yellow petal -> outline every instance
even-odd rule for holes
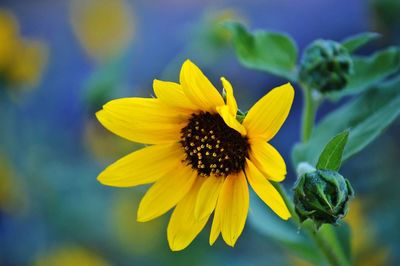
[[[294,88],[288,83],[270,91],[270,92],[258,101],[249,111],[242,124],[247,128],[249,138],[261,138],[268,141],[274,137],[288,116],[294,97]]]
[[[172,82],[162,81],[158,80],[154,80],[153,85],[154,92],[157,97],[164,103],[170,106],[186,109],[192,110],[196,110],[199,108],[193,104],[187,97],[184,93],[182,88],[180,84]]]
[[[207,111],[214,113],[216,107],[224,105],[224,102],[222,97],[217,90],[202,72],[198,67],[189,60],[186,60],[183,65],[181,69],[180,76],[180,82],[184,92],[187,97],[197,106],[202,110]]]
[[[223,77],[221,79],[223,86],[224,89],[226,93],[226,103],[229,109],[230,114],[235,117],[237,117],[236,116],[238,109],[237,103],[235,98],[234,96],[233,89],[231,84],[228,80]]]
[[[155,218],[165,213],[177,204],[188,192],[191,188],[195,180],[196,180],[197,172],[193,171],[190,167],[181,163],[181,165],[158,180],[146,193],[141,201],[138,209],[137,220],[140,222],[145,222]]]
[[[236,116],[232,116],[230,112],[229,111],[229,107],[225,105],[224,106],[220,106],[216,108],[218,112],[228,126],[237,131],[242,135],[245,136],[247,131],[246,132],[246,128],[238,121],[237,122]]]
[[[220,204],[220,224],[222,236],[225,242],[229,245],[233,247],[241,234],[244,228],[248,212],[249,204],[249,194],[247,182],[244,173],[242,172],[236,175],[230,175],[225,179],[218,202]]]
[[[220,221],[220,215],[221,211],[219,206],[217,202],[216,210],[215,208],[214,216],[211,229],[209,241],[209,244],[212,245],[214,244],[220,234],[221,230]]]
[[[286,165],[284,160],[277,150],[273,146],[261,139],[250,139],[250,159],[259,170],[269,179],[273,181],[279,182],[284,180],[286,175]]]
[[[98,177],[99,182],[106,185],[118,187],[124,187],[135,186],[154,182],[164,175],[177,167],[181,164],[181,161],[184,157],[184,153],[181,145],[177,143],[171,144],[159,144],[143,148],[128,155],[120,159],[106,168]]]
[[[179,112],[176,108],[171,108],[161,103],[159,99],[137,98],[123,98],[111,101],[104,105],[102,110],[95,114],[102,125],[112,132],[131,141],[148,144],[157,144],[162,143],[175,142],[180,139],[180,130],[185,126],[191,113]]]
[[[167,232],[168,241],[170,246],[171,250],[176,251],[182,250],[188,246],[200,232],[203,229],[207,222],[210,214],[207,215],[201,219],[195,219],[194,208],[195,210],[196,199],[198,198],[198,194],[202,185],[204,178],[197,178],[195,183],[187,194],[177,205],[172,214],[168,225]]]
[[[103,106],[103,109],[114,114],[122,119],[129,121],[141,120],[153,122],[180,122],[185,120],[192,114],[189,111],[185,112],[180,109],[173,108],[166,105],[158,99],[152,98],[145,98],[133,97],[131,98],[121,98],[110,101]]]
[[[273,186],[262,174],[257,168],[250,160],[246,159],[246,166],[245,170],[247,178],[251,186],[256,193],[265,203],[267,205],[280,217],[285,220],[290,219],[291,215],[282,197],[279,193]]]
[[[196,219],[201,219],[208,216],[212,213],[215,208],[217,201],[224,179],[223,177],[210,176],[206,178],[199,192],[196,203],[195,210],[195,215]]]

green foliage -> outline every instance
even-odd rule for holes
[[[342,45],[347,49],[349,53],[353,53],[354,52],[358,49],[372,41],[378,39],[380,36],[380,34],[372,32],[367,32],[359,34],[346,38],[343,42],[342,40]]]
[[[379,83],[386,79],[390,75],[400,70],[400,48],[395,47],[391,47],[384,50],[377,52],[370,56],[364,57],[353,57],[354,69],[354,73],[350,77],[348,85],[341,91],[330,94],[329,97],[334,100],[336,100],[344,96],[349,95],[354,95],[366,90]]]
[[[228,29],[233,33],[233,42],[238,60],[245,66],[249,68],[268,72],[283,77],[296,82],[297,78],[296,62],[297,64],[297,48],[295,43],[290,37],[285,34],[267,31],[258,30],[251,33],[241,24],[234,22],[230,22],[225,24]],[[348,72],[345,76],[333,76],[334,80],[343,81],[343,77],[345,77],[347,85],[342,90],[330,92],[328,96],[331,100],[336,100],[344,96],[357,94],[384,80],[390,75],[394,73],[400,69],[400,49],[396,47],[392,47],[385,50],[377,52],[370,56],[353,56],[353,74],[348,77]],[[343,47],[349,52],[353,52],[368,43],[378,38],[380,35],[376,33],[366,32],[345,39],[342,43]],[[317,79],[322,80],[328,76],[326,73],[320,75]],[[311,74],[306,76],[311,78]]]
[[[105,64],[100,67],[95,71],[91,75],[84,84],[84,88],[83,100],[88,109],[87,112],[91,115],[101,109],[102,105],[108,101],[116,96],[116,90],[120,85],[122,77],[124,73],[125,57],[121,57],[113,60]]]
[[[252,201],[251,209],[249,213],[249,221],[253,227],[261,234],[277,242],[298,256],[316,265],[323,265],[324,259],[322,255],[318,250],[314,243],[308,237],[303,230],[301,231],[295,224],[290,222],[284,223],[262,202],[253,194],[251,194],[251,203]]]
[[[317,226],[327,223],[336,224],[348,211],[348,201],[354,194],[349,181],[337,172],[343,162],[363,149],[380,135],[400,114],[400,77],[391,79],[400,70],[400,47],[391,47],[368,56],[355,56],[351,54],[363,46],[378,38],[379,34],[368,32],[349,37],[340,43],[328,40],[314,41],[303,54],[301,65],[297,66],[297,49],[294,41],[286,35],[267,31],[250,32],[239,23],[230,23],[226,26],[233,34],[233,44],[239,61],[247,68],[264,71],[300,83],[306,93],[304,114],[309,118],[303,120],[303,132],[312,132],[299,144],[295,145],[292,152],[293,164],[297,167],[299,163],[304,162],[317,167],[299,176],[294,189],[294,205],[285,193],[282,193],[293,216],[292,222],[282,224],[275,215],[257,200],[252,200],[249,221],[258,232],[280,243],[297,255],[316,265],[324,265],[328,261],[333,265],[349,265],[351,261],[350,234],[349,226],[342,224],[338,228],[325,224],[317,234],[304,224],[303,230],[298,231],[295,224],[310,218]],[[337,100],[345,96],[357,96],[326,116],[314,127],[315,111],[324,99]],[[312,93],[318,89],[321,93],[314,98]]]
[[[297,144],[293,151],[292,158],[295,165],[303,161],[308,162],[313,165],[317,162],[318,156],[325,145],[333,134],[337,134],[346,129],[350,128],[349,138],[343,156],[343,160],[345,160],[363,149],[372,141],[378,137],[385,128],[391,124],[400,113],[400,78],[380,85],[366,92],[361,96],[346,104],[326,116],[318,125],[313,132],[311,138],[307,143]]]
[[[226,24],[226,26],[233,34],[233,42],[239,61],[245,66],[249,68],[268,72],[280,76],[287,78],[293,81],[296,80],[297,47],[294,41],[287,35],[280,33],[259,30],[252,33],[248,32],[245,27],[238,23],[231,22]]]
[[[346,130],[332,138],[325,147],[320,156],[317,163],[316,168],[319,169],[325,169],[329,170],[338,171],[341,165],[343,152],[348,138],[349,132],[350,131]]]

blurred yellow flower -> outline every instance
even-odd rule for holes
[[[351,201],[349,208],[351,208],[351,210],[345,218],[345,221],[350,225],[352,232],[352,241],[351,245],[354,252],[359,252],[362,247],[366,245],[370,239],[371,235],[372,228],[367,222],[364,217],[361,202],[358,197]]]
[[[14,215],[23,213],[26,211],[28,204],[27,196],[24,185],[18,178],[9,160],[8,161],[4,155],[0,155],[0,210],[4,211],[5,213]]]
[[[18,24],[14,16],[10,12],[0,9],[0,74],[2,73],[5,67],[9,64],[12,59],[14,48],[17,42],[19,29]]]
[[[31,88],[37,85],[39,81],[47,60],[47,56],[48,52],[47,47],[42,41],[36,40],[30,40],[22,39],[19,33],[18,23],[15,17],[9,12],[4,10],[0,10],[0,80],[8,86],[20,88]]]
[[[232,35],[231,31],[224,27],[224,22],[235,21],[243,21],[243,18],[233,9],[225,9],[209,14],[207,14],[206,19],[206,23],[209,24],[208,27],[210,29],[209,36],[213,39],[215,44],[220,44],[218,45],[226,44],[230,44],[231,39]]]
[[[117,55],[127,48],[133,37],[135,25],[132,11],[130,5],[123,0],[73,0],[71,3],[71,21],[74,31],[78,38],[81,44],[89,55],[97,61],[103,62]]]
[[[76,246],[66,246],[53,250],[45,254],[41,255],[34,261],[33,265],[38,266],[71,266],[75,265],[84,266],[105,266],[110,265],[109,263],[97,254],[84,248]]]
[[[41,75],[44,69],[45,65],[47,61],[47,47],[43,42],[35,40],[23,40],[17,44],[15,48],[16,50],[13,57],[12,61],[9,66],[8,71],[6,71],[6,75],[11,85],[34,87],[39,83]]]
[[[351,211],[347,214],[344,220],[348,223],[351,229],[351,243],[352,265],[357,266],[372,266],[389,265],[390,253],[388,247],[376,245],[374,229],[368,222],[363,212],[362,203],[363,199],[359,196],[350,202],[350,207]],[[297,266],[307,266],[312,264],[303,260],[301,258],[290,256],[291,264]]]
[[[290,265],[297,266],[313,266],[313,264],[308,262],[309,261],[306,261],[301,258],[290,255],[288,256],[288,260],[290,263]]]
[[[113,203],[112,213],[111,217],[114,228],[114,232],[116,232],[116,237],[121,245],[121,248],[130,254],[137,255],[153,254],[161,245],[163,238],[162,225],[161,227],[162,220],[155,220],[145,224],[140,225],[135,221],[136,215],[135,210],[139,204],[140,198],[138,194],[126,193],[129,191],[119,191],[119,193],[115,193],[115,197]]]
[[[226,79],[221,78],[226,94],[226,103],[217,90],[195,64],[188,60],[182,66],[180,76],[180,84],[171,82],[155,80],[153,85],[156,98],[126,98],[110,101],[96,115],[98,119],[107,129],[120,136],[135,142],[153,145],[127,155],[104,170],[97,179],[102,183],[111,186],[124,187],[135,186],[155,182],[140,202],[137,217],[138,221],[143,222],[159,217],[175,206],[167,230],[168,241],[172,251],[181,250],[188,246],[204,227],[215,209],[209,243],[213,244],[221,233],[227,245],[234,246],[244,228],[249,206],[249,197],[248,182],[256,193],[277,215],[286,220],[291,216],[281,196],[270,181],[281,182],[286,176],[286,165],[278,151],[268,143],[276,134],[284,122],[290,110],[294,96],[294,90],[289,83],[272,90],[255,104],[241,123],[236,118],[238,108],[231,85]]]
[[[365,266],[388,265],[390,252],[387,247],[383,246],[378,246],[374,240],[375,236],[374,228],[368,221],[363,212],[363,204],[362,206],[363,199],[357,196],[350,204],[351,210],[346,217],[345,220],[350,226],[352,235],[351,242],[354,260],[354,265]]]

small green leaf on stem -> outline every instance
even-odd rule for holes
[[[349,131],[345,130],[337,135],[331,139],[325,147],[320,156],[316,165],[317,169],[324,169],[329,170],[338,171],[341,165],[343,152],[348,139]]]
[[[342,45],[347,49],[349,53],[355,52],[358,49],[370,42],[379,38],[380,34],[372,32],[367,32],[359,34],[346,38],[343,42],[342,40]]]

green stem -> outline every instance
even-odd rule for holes
[[[312,89],[303,86],[304,100],[303,112],[302,119],[302,140],[303,142],[307,142],[311,136],[314,125],[316,110],[317,108],[316,103],[313,99],[312,93]]]
[[[307,227],[308,231],[307,229],[309,235],[317,245],[325,256],[330,265],[335,266],[342,266],[349,265],[349,264],[341,255],[340,257],[336,255],[331,246],[318,232],[310,227]]]
[[[329,264],[333,266],[344,265],[350,265],[345,256],[343,250],[338,242],[332,243],[326,239],[322,232],[317,232],[313,226],[309,224],[304,226],[303,227],[309,236],[315,243],[325,257]],[[318,106],[318,102],[313,99],[312,90],[313,89],[302,86],[304,94],[304,101],[302,123],[302,141],[303,143],[307,142],[310,138],[313,130],[316,112]],[[282,196],[291,214],[296,226],[300,227],[301,222],[295,211],[294,204],[285,190],[280,184],[274,182],[274,186],[279,192]],[[336,248],[339,246],[341,248]]]
[[[295,210],[293,202],[290,198],[285,188],[278,183],[274,182],[271,182],[272,184],[281,195],[292,217],[297,226],[298,225],[300,224],[300,221],[295,211]]]
[[[328,241],[311,226],[303,226],[307,233],[321,251],[326,258],[329,264],[333,266],[341,266],[350,265],[343,254],[337,254],[332,247]],[[282,196],[282,197],[286,204],[291,215],[293,220],[297,227],[300,227],[301,223],[295,211],[294,205],[287,192],[279,183],[271,182],[274,186]],[[334,243],[337,244],[339,243]]]

